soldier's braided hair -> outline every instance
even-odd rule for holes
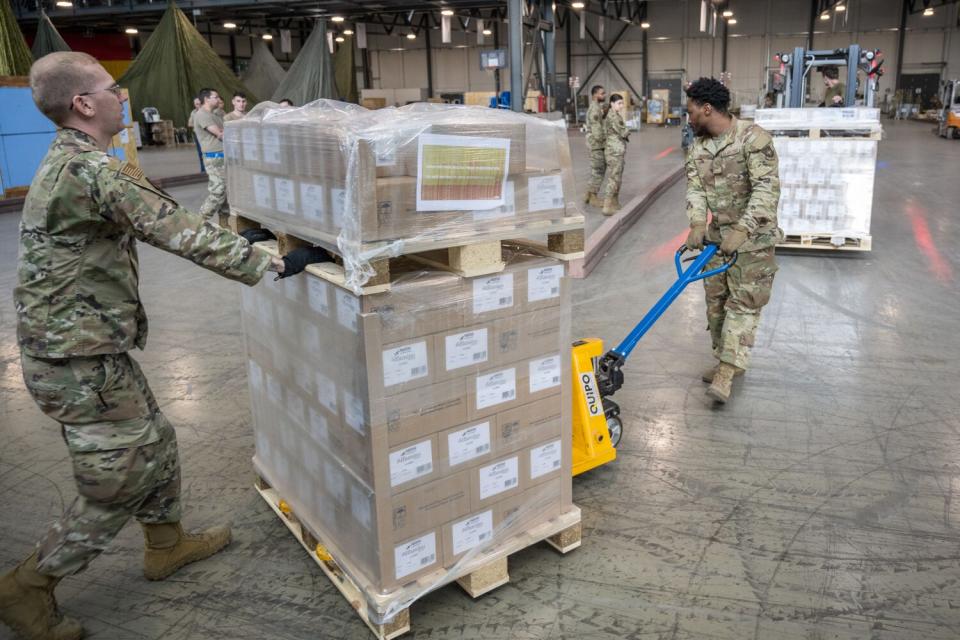
[[[721,113],[727,113],[730,102],[730,94],[728,89],[719,81],[714,78],[702,77],[689,85],[686,90],[687,97],[698,105],[702,106],[708,104]]]

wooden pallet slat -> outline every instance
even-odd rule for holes
[[[821,234],[789,234],[777,246],[782,248],[793,249],[803,249],[833,251],[860,251],[864,252],[872,250],[872,236],[868,235],[862,236],[845,236],[828,233]],[[842,239],[842,243],[835,242]]]

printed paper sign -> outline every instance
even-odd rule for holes
[[[261,174],[253,174],[253,181],[254,191],[255,197],[255,201],[258,206],[265,209],[273,209],[273,200],[271,186],[271,181],[269,176]]]
[[[556,209],[563,209],[565,205],[561,175],[528,177],[528,212]]]
[[[509,164],[510,140],[505,138],[492,138],[431,134],[420,134],[418,141],[417,190],[416,211],[483,210],[504,206],[505,184]]]
[[[296,215],[296,196],[295,185],[292,180],[280,178],[274,178],[274,185],[276,204],[276,209],[281,212],[290,215]]]
[[[538,447],[531,448],[530,453],[530,478],[535,479],[556,470],[560,468],[562,449],[560,440],[555,441]]]
[[[478,277],[473,279],[473,314],[478,314],[512,307],[514,302],[513,293],[513,273],[508,273],[487,277]]]
[[[300,202],[302,214],[306,219],[316,221],[322,221],[324,214],[323,189],[322,185],[306,182],[300,182]]]
[[[425,341],[419,342],[383,350],[382,355],[384,374],[384,386],[388,387],[428,376],[427,350]]]
[[[453,553],[459,555],[491,539],[493,535],[493,522],[492,509],[463,520],[452,525]]]
[[[505,184],[504,193],[504,205],[487,210],[473,211],[473,221],[485,221],[516,216],[515,181],[508,180]]]
[[[514,488],[518,485],[519,478],[518,469],[518,457],[513,457],[479,469],[480,485],[480,499],[483,500]]]
[[[516,400],[516,372],[515,368],[511,368],[485,375],[476,377],[476,395],[477,409],[484,409],[502,403]]]
[[[527,276],[527,296],[528,302],[534,302],[559,297],[560,291],[560,282],[564,273],[564,268],[561,264],[551,266],[528,269]]]
[[[490,430],[490,422],[485,422],[461,430],[448,435],[449,465],[453,467],[488,453],[491,449]]]
[[[554,387],[559,386],[561,382],[561,362],[559,354],[535,360],[529,362],[529,392],[532,394]]]
[[[263,151],[263,159],[265,163],[276,165],[282,165],[281,147],[279,134],[279,130],[275,128],[263,128],[261,131]]]
[[[318,278],[307,278],[308,300],[310,308],[320,314],[326,317],[330,317],[330,312],[329,287],[326,282]],[[287,278],[287,280],[292,280],[296,278]]]
[[[258,136],[258,128],[252,127],[246,127],[242,129],[243,155],[245,161],[259,162],[260,157],[259,143]]]
[[[360,310],[359,299],[349,292],[337,288],[336,303],[337,301],[337,313],[338,321],[341,325],[357,334],[358,327],[357,320]]]
[[[395,487],[432,473],[434,467],[432,457],[432,444],[430,440],[421,442],[390,453],[389,456],[391,487]]]
[[[460,368],[486,362],[488,358],[488,332],[486,328],[445,336],[445,365],[447,372]]]
[[[435,563],[437,559],[436,546],[436,537],[434,531],[420,537],[395,547],[395,576],[397,580],[416,572]]]

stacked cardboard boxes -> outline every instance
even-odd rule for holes
[[[244,289],[242,309],[247,345],[258,471],[293,505],[299,518],[321,537],[355,581],[376,594],[400,594],[450,580],[466,564],[517,535],[572,509],[569,345],[570,299],[562,262],[517,253],[501,274],[469,278],[424,270],[414,262],[396,261],[390,292],[360,297],[310,274]]]

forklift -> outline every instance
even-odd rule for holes
[[[844,101],[842,107],[851,107],[855,105],[858,72],[863,71],[866,77],[863,106],[870,107],[875,106],[879,77],[883,75],[883,53],[879,50],[862,49],[859,45],[853,44],[848,47],[831,50],[808,50],[802,47],[797,47],[791,52],[778,53],[774,59],[780,63],[780,71],[783,78],[783,93],[777,96],[778,107],[799,108],[804,107],[808,77],[815,68],[826,66],[841,66],[846,68]]]
[[[937,132],[940,137],[957,139],[960,138],[960,91],[958,91],[958,84],[960,80],[947,80],[943,84],[940,95],[942,106],[938,118],[938,125]]]
[[[690,283],[724,273],[737,261],[736,252],[721,266],[711,270],[705,270],[706,266],[718,251],[718,245],[708,242],[699,254],[683,259],[682,255],[688,251],[686,245],[681,245],[676,252],[674,258],[678,279],[657,302],[618,346],[605,353],[602,339],[588,338],[576,341],[572,346],[573,402],[573,453],[572,475],[576,475],[613,461],[616,457],[616,449],[622,437],[623,427],[619,406],[611,398],[624,384],[622,367],[639,341],[680,294]],[[693,262],[685,270],[681,262]]]

